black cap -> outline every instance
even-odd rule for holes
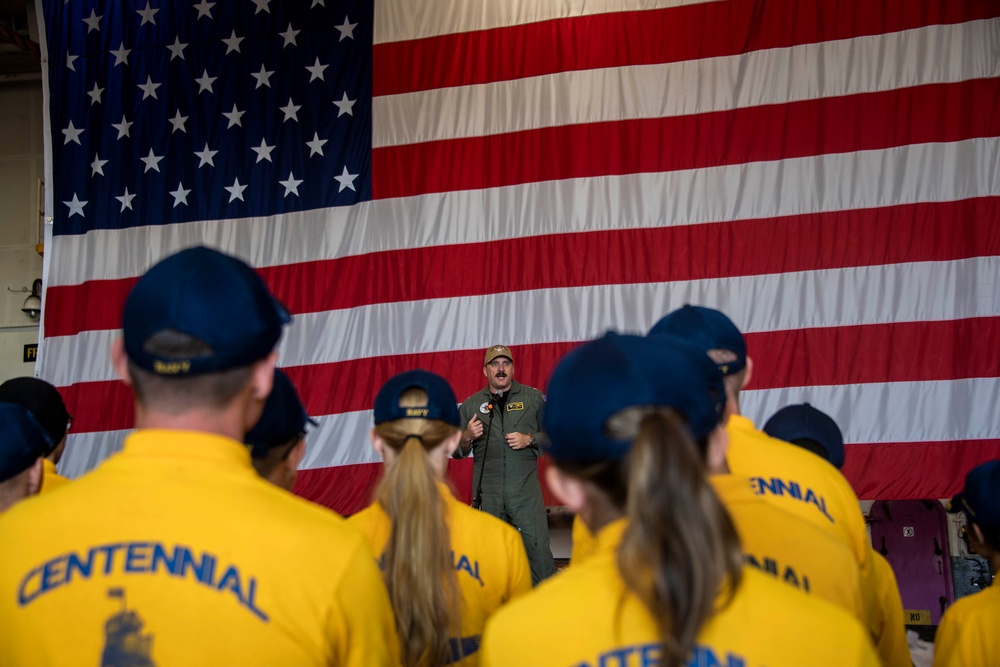
[[[963,490],[952,499],[949,509],[950,512],[964,512],[969,520],[979,525],[982,529],[990,531],[1000,530],[1000,460],[994,460],[975,467],[966,476]]]
[[[845,458],[844,442],[842,434],[836,422],[825,413],[806,403],[786,406],[775,413],[765,424],[762,430],[772,437],[791,443],[797,440],[807,439],[818,443],[826,452],[826,459],[839,469],[843,466]]]
[[[12,378],[0,385],[0,402],[15,403],[28,410],[45,431],[52,447],[44,453],[47,457],[65,437],[71,418],[63,400],[57,389],[46,381],[32,377]]]
[[[36,461],[50,451],[53,446],[46,432],[27,409],[16,403],[0,403],[0,482],[7,481],[28,469]]]
[[[721,423],[725,402],[723,377],[712,361],[700,350],[671,337],[650,338],[609,332],[604,337],[584,344],[565,355],[556,366],[549,380],[543,427],[550,441],[547,451],[556,461],[598,461],[623,459],[631,447],[631,441],[613,439],[606,431],[606,423],[616,413],[628,407],[649,406],[673,408],[683,415],[690,433],[696,440],[706,437]],[[591,400],[581,388],[589,386],[600,387],[599,396]]]
[[[267,356],[277,344],[284,325],[292,321],[288,311],[272,295],[263,281],[251,267],[241,260],[206,247],[196,247],[181,251],[160,261],[138,280],[126,301],[123,317],[124,344],[129,359],[143,370],[162,376],[189,376],[247,366]],[[155,356],[144,349],[144,345],[153,335],[168,330],[173,330],[197,338],[211,347],[211,353],[188,359],[166,358]]]
[[[730,318],[720,311],[702,306],[686,305],[667,314],[656,323],[649,332],[650,337],[666,335],[681,339],[705,352],[716,349],[727,350],[735,354],[736,360],[717,364],[723,375],[731,375],[745,368],[747,356],[746,344],[743,335]]]
[[[390,421],[407,418],[418,418],[439,420],[457,427],[461,426],[461,419],[454,391],[444,378],[434,373],[421,369],[416,369],[399,374],[389,379],[377,393],[374,404],[374,421],[376,425]],[[428,405],[419,407],[401,407],[399,403],[401,395],[411,388],[419,388],[424,390],[428,397]]]
[[[287,444],[305,432],[307,423],[315,426],[319,423],[308,416],[294,385],[284,372],[276,368],[274,374],[273,388],[267,399],[261,416],[258,422],[245,436],[245,443],[251,446],[251,455],[255,458],[265,458],[270,449]]]

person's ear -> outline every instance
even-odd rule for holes
[[[40,491],[44,473],[43,468],[42,457],[39,457],[29,469],[28,482],[28,495],[35,495]]]
[[[369,433],[371,445],[383,460],[386,458],[385,452],[386,450],[386,443],[377,433],[376,429],[372,428]]]
[[[444,441],[446,458],[450,458],[457,449],[461,440],[461,431],[456,431],[455,433]]]
[[[273,352],[266,357],[254,363],[251,368],[251,380],[252,396],[256,399],[263,401],[267,398],[273,388],[274,374],[277,358],[277,353]]]
[[[486,366],[484,366],[483,369],[483,375],[488,379],[489,377]]]
[[[562,504],[575,513],[579,513],[586,503],[586,495],[583,484],[580,480],[564,473],[555,466],[550,464],[546,469],[545,476],[550,490]]]
[[[302,438],[292,447],[285,459],[285,463],[290,472],[294,474],[297,470],[305,454],[305,439]]]
[[[708,436],[708,445],[706,455],[706,467],[709,474],[724,474],[729,472],[729,469],[726,458],[729,447],[729,437],[723,425],[719,424]]]
[[[742,382],[741,391],[746,388],[749,384],[751,380],[753,372],[753,361],[751,357],[747,356],[746,360],[745,371]]]
[[[123,338],[119,335],[112,344],[111,351],[111,358],[113,366],[120,380],[131,387],[132,381],[128,369],[128,359],[125,351]]]

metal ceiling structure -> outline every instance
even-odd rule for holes
[[[41,73],[40,52],[37,34],[37,24],[34,2],[23,0],[0,0],[0,83],[39,78]]]

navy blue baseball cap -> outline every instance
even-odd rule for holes
[[[975,467],[966,475],[964,489],[952,499],[949,511],[954,512],[964,511],[969,521],[977,524],[985,530],[1000,530],[1000,460],[994,460]]]
[[[819,444],[826,452],[826,459],[837,468],[841,468],[844,463],[845,455],[843,435],[835,421],[825,413],[806,403],[786,406],[777,411],[763,426],[763,431],[773,437],[790,443],[802,439],[809,439]]]
[[[244,442],[251,447],[251,455],[255,458],[265,458],[270,449],[284,445],[305,434],[307,424],[318,425],[317,421],[309,417],[294,385],[284,372],[276,368],[274,372],[273,388],[266,401],[259,422],[245,435]]]
[[[54,446],[46,432],[29,411],[20,405],[14,403],[0,402],[0,482],[7,481],[31,467],[39,458],[45,456]]]
[[[432,372],[421,369],[416,369],[398,374],[387,381],[377,393],[374,404],[374,421],[376,425],[386,422],[407,418],[420,418],[438,420],[457,427],[461,427],[461,419],[455,394],[449,383],[442,377]],[[402,395],[411,388],[419,388],[424,390],[429,398],[426,406],[412,407],[400,407],[399,402]]]
[[[143,370],[162,376],[190,376],[246,366],[266,357],[276,346],[284,325],[292,321],[287,309],[277,301],[254,270],[241,260],[206,247],[194,247],[179,252],[160,261],[139,279],[126,300],[123,318],[124,344],[129,359]],[[193,358],[181,359],[154,355],[144,349],[145,344],[153,335],[168,330],[174,330],[201,340],[211,347],[210,353]]]
[[[745,368],[747,355],[746,345],[743,335],[730,318],[720,311],[706,307],[687,304],[681,308],[667,314],[654,325],[648,335],[653,336],[669,335],[683,340],[705,352],[717,349],[732,351],[736,356],[737,360],[717,364],[724,375],[731,375]]]
[[[51,449],[44,453],[47,457],[63,439],[66,434],[72,419],[58,390],[48,382],[34,377],[21,377],[8,380],[0,385],[0,402],[16,403],[27,409],[46,432],[51,443]]]
[[[622,459],[631,447],[631,441],[613,439],[606,433],[606,424],[613,415],[626,408],[636,406],[671,407],[683,415],[691,435],[697,440],[704,438],[722,422],[725,403],[723,378],[713,362],[699,350],[675,339],[656,339],[610,332],[603,337],[580,346],[562,358],[549,379],[543,425],[550,442],[546,450],[556,461],[597,461]]]

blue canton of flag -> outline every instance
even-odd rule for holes
[[[48,87],[53,156],[54,234],[81,234],[93,229],[110,229],[201,220],[257,217],[332,206],[344,206],[371,199],[371,142],[373,5],[371,0],[255,0],[248,2],[108,1],[46,0],[44,7],[49,52]]]

